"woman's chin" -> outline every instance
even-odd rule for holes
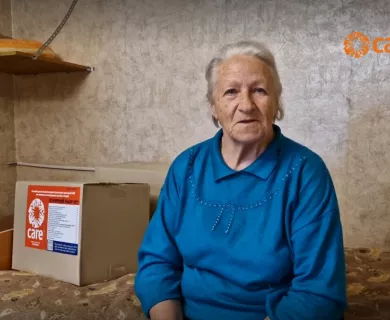
[[[264,130],[245,130],[247,131],[242,131],[234,133],[233,138],[236,142],[244,144],[250,144],[257,143],[261,141],[265,138],[265,134]]]

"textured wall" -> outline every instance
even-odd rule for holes
[[[65,59],[95,66],[97,70],[89,75],[54,75],[17,77],[15,115],[17,156],[19,161],[92,166],[101,163],[135,160],[170,160],[183,149],[215,133],[205,101],[204,68],[214,51],[222,44],[242,39],[258,39],[266,42],[275,53],[283,82],[286,119],[280,124],[285,134],[310,147],[323,156],[334,177],[342,211],[346,244],[352,246],[390,246],[389,130],[387,124],[389,120],[390,55],[371,52],[361,60],[350,58],[343,51],[343,40],[351,31],[361,31],[372,37],[389,37],[389,1],[331,1],[243,0],[155,1],[115,0],[111,1],[85,0],[79,2],[72,16],[51,47]],[[16,36],[45,41],[59,23],[71,2],[13,0],[14,30]],[[26,169],[18,172],[18,178],[54,176],[41,170]]]
[[[10,215],[13,213],[14,193],[16,174],[15,168],[7,166],[7,163],[15,160],[15,147],[14,124],[13,84],[13,79],[12,75],[0,74],[0,219],[4,216]],[[11,9],[11,0],[0,0],[0,34],[3,34],[7,36],[12,36]]]

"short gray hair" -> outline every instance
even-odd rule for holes
[[[207,99],[210,104],[212,104],[212,98],[216,77],[216,69],[223,61],[235,55],[242,55],[251,56],[257,58],[268,65],[270,67],[274,84],[274,88],[276,89],[277,99],[277,113],[275,118],[278,120],[282,120],[284,116],[284,111],[281,99],[282,88],[274,56],[265,44],[254,41],[239,41],[239,42],[223,46],[209,63],[206,69],[207,91]],[[212,120],[217,127],[219,127],[218,120],[212,116]]]

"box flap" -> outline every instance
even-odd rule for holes
[[[129,183],[146,183],[152,186],[161,187],[162,183],[163,184],[169,169],[169,163],[134,162],[130,162],[126,163],[116,164],[106,166],[96,167],[95,176],[95,180],[99,182]]]
[[[145,182],[118,182],[112,181],[114,182],[108,181],[109,182],[103,181],[51,181],[36,181],[24,180],[20,180],[15,183],[18,185],[25,185],[52,186],[59,186],[64,187],[73,186],[77,186],[81,187],[87,185],[96,185],[103,184],[101,185],[112,184],[148,184]]]
[[[95,172],[95,180],[100,182],[123,183],[147,183],[150,187],[150,218],[156,209],[159,195],[169,169],[170,164],[165,162],[142,162],[134,161],[123,163],[111,164],[104,166],[97,166]]]
[[[146,185],[150,186],[149,185],[148,183],[140,182],[108,182],[100,181],[102,182],[96,181],[98,182],[87,182],[82,185],[88,186],[86,185]]]
[[[16,183],[16,185],[25,185],[23,186],[30,185],[38,185],[57,186],[82,186],[87,183],[89,183],[89,180],[88,182],[84,181],[60,181],[62,180],[55,181],[51,180],[49,181],[39,180],[33,181],[35,180],[18,180]]]
[[[133,161],[131,162],[119,163],[103,165],[102,165],[96,167],[103,168],[125,169],[129,169],[145,171],[160,171],[165,172],[169,169],[170,163],[164,162],[149,162]]]

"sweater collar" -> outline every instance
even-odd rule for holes
[[[222,157],[221,150],[221,141],[223,134],[222,128],[219,130],[214,137],[212,143],[212,166],[215,182],[226,177],[242,172],[254,175],[261,179],[266,180],[270,175],[274,169],[279,158],[284,137],[279,126],[273,124],[274,138],[263,153],[250,165],[245,169],[238,171],[234,170],[227,166]]]

